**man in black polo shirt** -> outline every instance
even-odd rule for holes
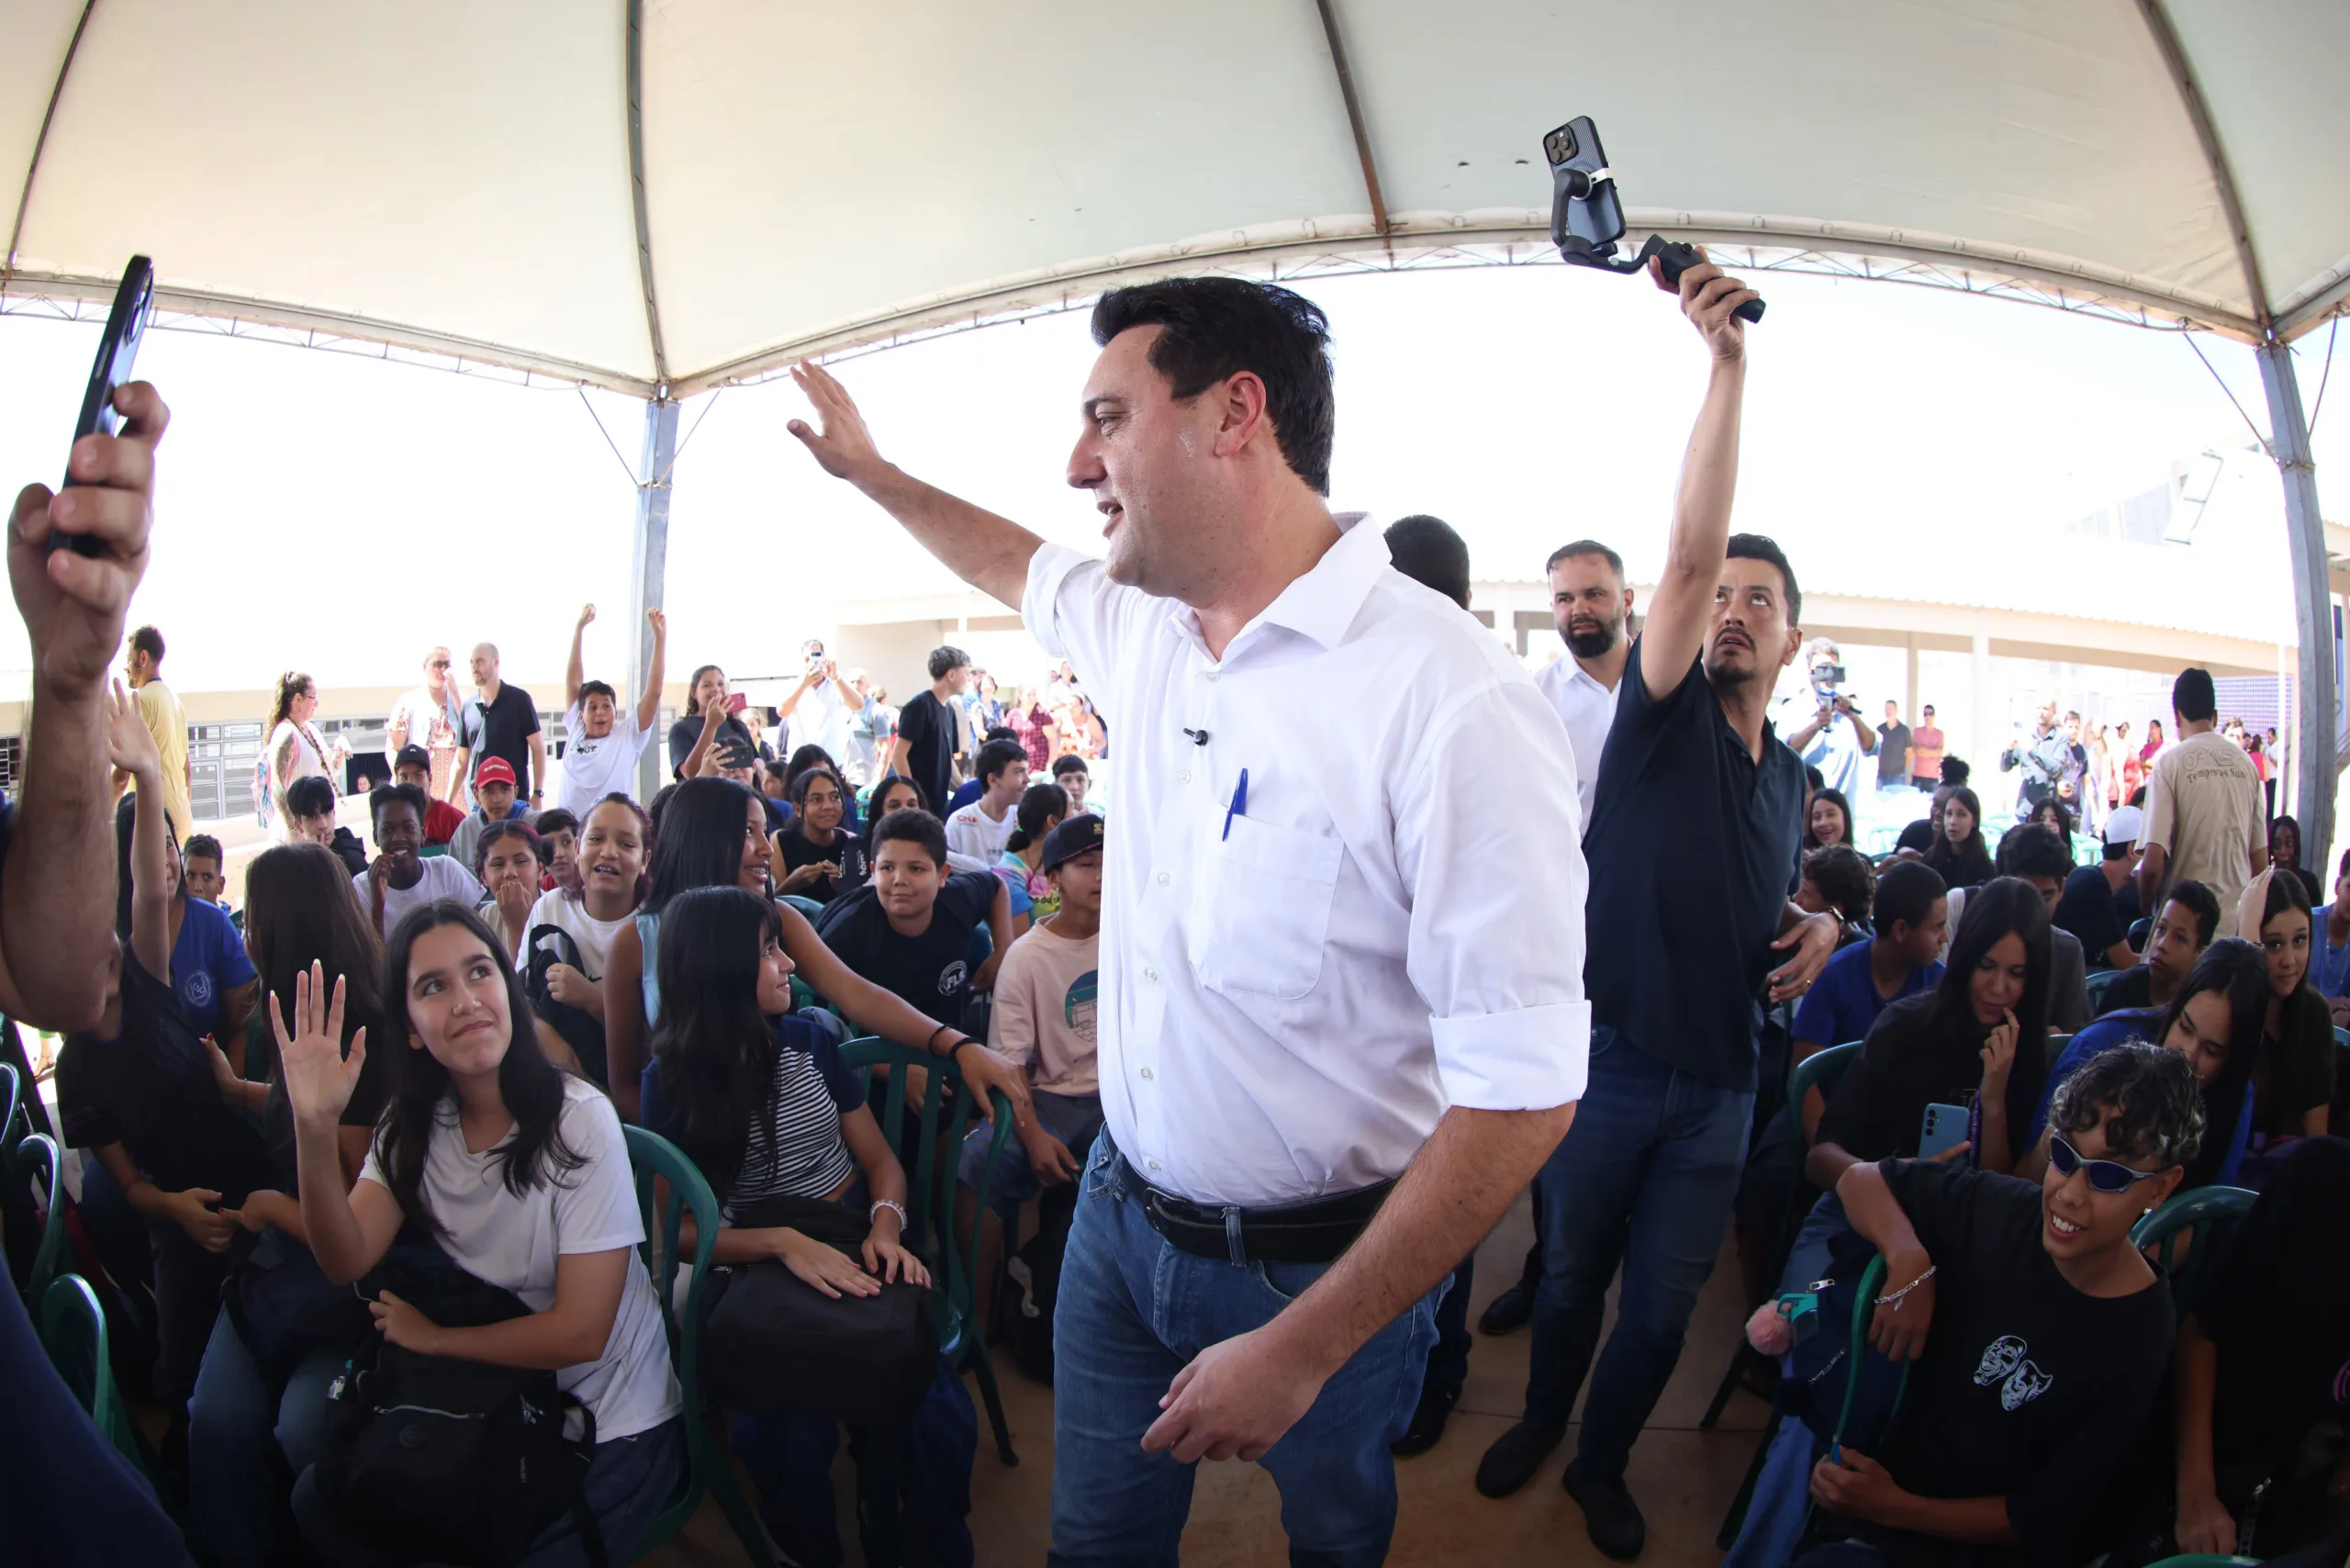
[[[1754,1097],[1761,1004],[1801,994],[1834,951],[1835,918],[1805,914],[1786,899],[1796,872],[1805,784],[1803,766],[1765,718],[1776,677],[1800,648],[1800,597],[1792,569],[1769,538],[1729,532],[1743,385],[1743,326],[1732,312],[1755,295],[1707,263],[1682,275],[1681,304],[1711,351],[1711,379],[1684,465],[1664,571],[1629,658],[1602,761],[1584,851],[1593,871],[1584,982],[1594,1009],[1589,1084],[1573,1125],[1542,1171],[1545,1276],[1537,1301],[1526,1417],[1494,1442],[1478,1469],[1478,1489],[1494,1497],[1517,1490],[1561,1439],[1597,1343],[1606,1293],[1620,1261],[1625,1274],[1617,1324],[1592,1383],[1578,1455],[1562,1477],[1601,1551],[1626,1560],[1642,1550],[1646,1525],[1622,1478],[1631,1448],[1676,1362],[1690,1313],[1718,1251],[1742,1168]]]
[[[503,758],[513,770],[515,779],[526,790],[526,808],[534,812],[543,807],[547,771],[544,738],[534,702],[528,692],[502,682],[498,650],[486,642],[475,647],[469,660],[477,695],[460,711],[456,778],[471,780],[481,760],[492,756]]]

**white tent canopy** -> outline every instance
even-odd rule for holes
[[[2006,283],[2256,339],[2272,318],[2287,336],[2336,307],[2350,286],[2350,102],[2337,89],[2350,24],[2340,0],[1802,0],[1778,5],[1551,0],[1192,0],[1178,6],[655,0],[641,12],[642,260],[632,153],[627,0],[424,0],[394,7],[158,0],[9,0],[0,66],[0,182],[22,199],[6,259],[9,297],[105,297],[134,250],[155,257],[165,307],[417,347],[636,393],[684,395],[799,356],[1090,293],[1135,272],[1483,247],[1539,254],[1550,194],[1538,138],[1573,113],[1592,114],[1607,138],[1634,224],[1753,247],[1762,259],[1860,257],[1983,287]]]
[[[280,0],[7,0],[0,28],[0,203],[21,171],[0,273],[0,310],[103,311],[128,255],[155,259],[162,310],[311,342],[352,340],[645,397],[638,600],[660,602],[677,399],[813,355],[1087,298],[1114,281],[1159,272],[1539,260],[1549,250],[1541,132],[1580,113],[1602,127],[1633,227],[1726,246],[1736,264],[1864,272],[2231,335],[2258,345],[2288,515],[2300,617],[2304,852],[2322,860],[2333,791],[2334,678],[2327,561],[2289,342],[2350,298],[2350,105],[2337,81],[2350,52],[2350,6],[2340,0],[1184,0],[1178,4],[878,0],[846,6],[781,0],[424,0],[390,7]]]

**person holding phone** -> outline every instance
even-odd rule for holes
[[[829,655],[822,640],[810,638],[802,646],[804,671],[799,683],[776,708],[779,722],[789,724],[787,754],[808,745],[820,745],[834,757],[850,755],[854,747],[853,717],[862,711],[867,699],[850,683],[840,678],[835,660]]]
[[[731,692],[724,671],[715,664],[697,667],[689,681],[686,713],[672,724],[666,740],[674,778],[680,780],[702,776],[704,763],[711,753],[738,750],[756,756],[755,744],[739,715],[746,704],[744,698]]]

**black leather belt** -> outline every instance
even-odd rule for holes
[[[1257,1262],[1325,1264],[1335,1261],[1366,1228],[1394,1186],[1393,1179],[1348,1193],[1278,1207],[1254,1209],[1198,1204],[1155,1187],[1140,1178],[1122,1154],[1116,1155],[1123,1182],[1140,1194],[1145,1214],[1152,1227],[1178,1249],[1192,1256],[1237,1263]]]

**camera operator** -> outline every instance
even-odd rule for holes
[[[1806,763],[1819,768],[1825,786],[1839,790],[1848,800],[1857,799],[1863,777],[1862,758],[1875,751],[1877,735],[1860,714],[1853,700],[1837,689],[1845,678],[1839,648],[1830,638],[1816,638],[1807,650],[1807,664],[1814,710],[1806,718],[1802,693],[1782,701],[1774,721],[1788,728],[1785,742]]]
[[[788,743],[778,752],[785,756],[810,744],[822,746],[832,758],[850,757],[855,750],[852,718],[862,711],[867,700],[853,683],[841,679],[836,664],[820,639],[810,639],[803,645],[805,670],[800,682],[776,708],[779,722],[788,725]]]

